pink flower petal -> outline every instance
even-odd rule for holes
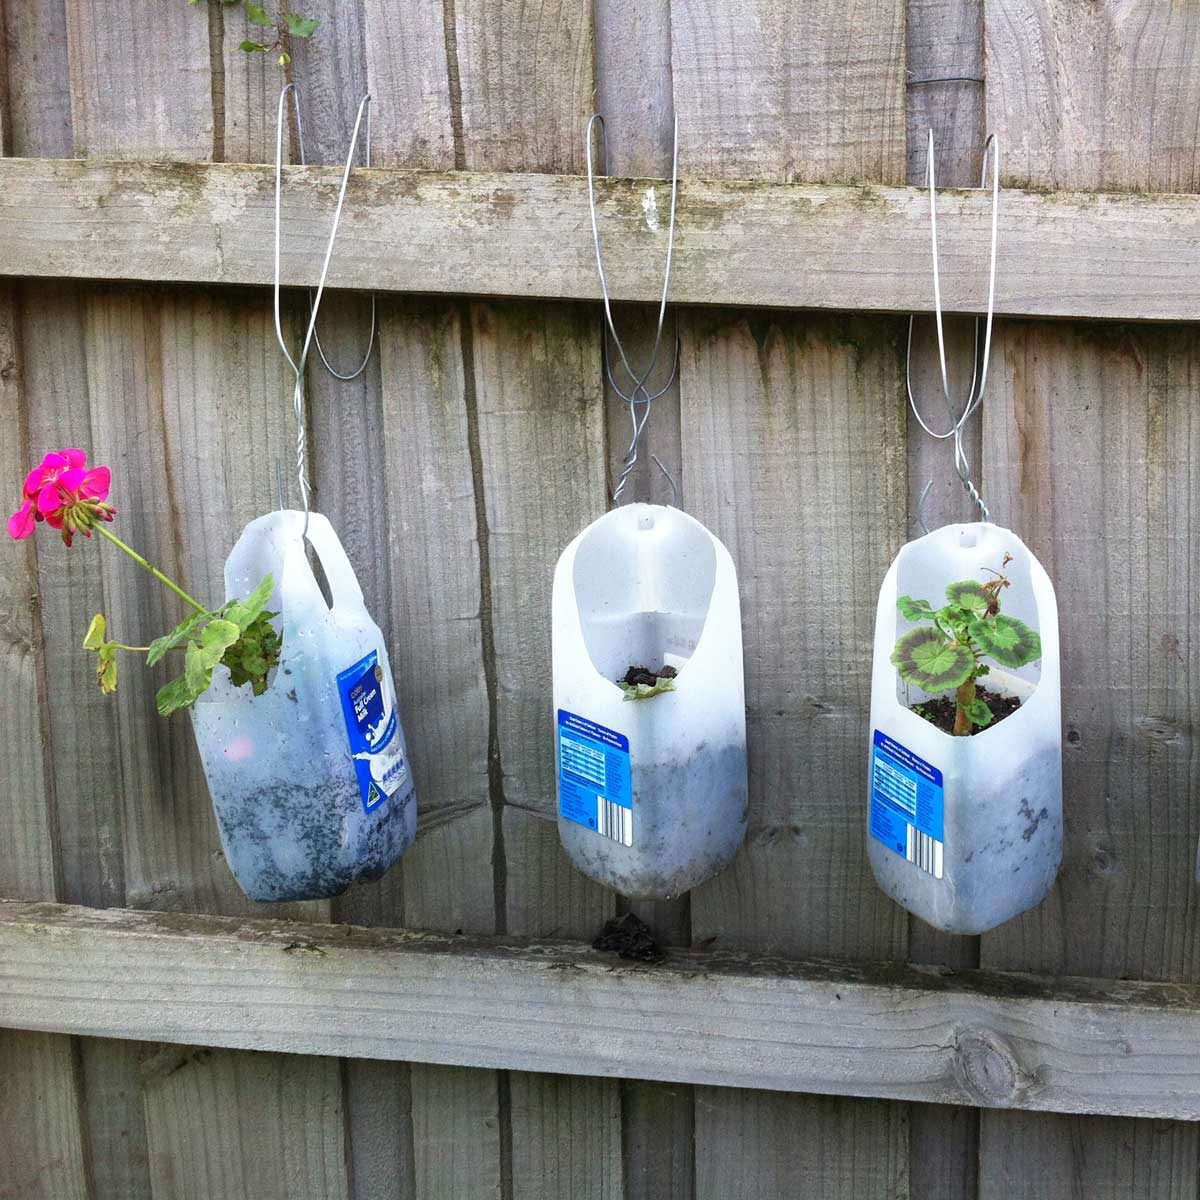
[[[57,482],[60,487],[72,493],[77,493],[86,476],[86,472],[79,468],[72,468],[62,472],[58,477]]]
[[[44,466],[38,466],[27,475],[23,487],[23,493],[26,498],[31,500],[35,499],[38,493],[45,484],[52,481],[54,472]]]
[[[62,530],[64,522],[63,512],[60,509],[59,511],[45,514],[43,518],[39,513],[39,518],[44,519],[50,527]]]
[[[49,470],[59,470],[67,468],[70,464],[68,460],[63,453],[49,452],[44,457],[41,466]]]
[[[16,540],[22,540],[29,537],[34,531],[35,525],[35,519],[31,502],[27,500],[18,511],[11,516],[7,525],[7,531],[10,537]]]
[[[59,487],[53,483],[48,483],[38,492],[37,503],[38,510],[49,519],[53,515],[60,513],[64,502]]]
[[[98,466],[88,471],[79,486],[79,495],[84,499],[105,501],[109,494],[111,483],[111,473],[109,468],[105,466]]]
[[[73,448],[60,451],[60,455],[64,458],[69,466],[73,468],[86,468],[87,462],[87,457],[86,452],[80,449]]]

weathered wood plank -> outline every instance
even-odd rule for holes
[[[597,110],[606,117],[607,160],[597,137],[596,167],[615,175],[666,176],[671,175],[674,107],[672,90],[670,5],[625,0],[601,0],[595,5]],[[694,1120],[692,1088],[632,1081],[622,1084],[621,1095],[625,1187],[628,1200],[690,1200],[694,1193]],[[625,500],[683,504],[678,380],[655,403],[641,442],[640,459],[623,492]],[[620,305],[613,316],[635,372],[645,370],[653,352],[658,306]],[[690,943],[690,901],[685,896],[669,901],[637,901],[626,905],[650,925],[661,945]],[[605,401],[610,489],[620,477],[632,434],[629,408],[605,381]],[[657,368],[647,385],[656,392],[669,377],[674,357],[675,320],[669,312]],[[659,185],[652,194],[659,221],[669,221],[669,185]],[[622,369],[616,347],[611,347],[612,364],[622,389],[628,394],[632,383]],[[678,490],[653,464],[652,455],[664,463]]]
[[[35,593],[47,700],[38,747],[48,763],[42,783],[2,773],[14,792],[10,810],[21,814],[27,785],[44,809],[45,832],[54,841],[41,847],[43,880],[55,877],[55,897],[89,903],[125,903],[119,789],[111,711],[104,713],[91,668],[80,660],[77,618],[86,622],[100,591],[93,563],[43,538],[33,548],[46,567],[28,592]],[[48,1155],[65,1170],[83,1172],[83,1180],[67,1181],[59,1171],[46,1180],[51,1194],[87,1188],[90,1200],[139,1200],[150,1195],[145,1130],[138,1088],[138,1047],[132,1043],[86,1039],[70,1045],[39,1039],[25,1043],[24,1087],[45,1092],[42,1102],[52,1111],[74,1115],[75,1128],[44,1129],[37,1155]],[[13,299],[12,317],[20,326],[17,374],[23,393],[20,452],[26,462],[5,469],[14,480],[47,450],[70,444],[90,447],[82,299],[78,287],[24,287]],[[74,153],[66,4],[54,0],[46,5],[4,5],[9,120],[6,153],[64,155]],[[19,1144],[21,1130],[38,1111],[23,1104],[21,1087],[4,1095],[18,1110],[4,1113],[3,1126]],[[70,705],[52,700],[70,694]]]
[[[1195,191],[1200,168],[1196,114],[1200,106],[1200,73],[1194,68],[1200,51],[1200,10],[1189,4],[1162,4],[1149,0],[1108,0],[1081,8],[1064,0],[986,0],[988,80],[987,107],[991,122],[1003,134],[1005,181],[1017,186],[1183,192]]]
[[[0,1195],[18,1200],[92,1200],[79,1105],[80,1088],[73,1039],[53,1034],[7,1030],[0,1034],[0,1078],[5,1082],[0,1116]]]
[[[1056,888],[1042,907],[983,938],[985,965],[1195,981],[1200,970],[1200,935],[1193,870],[1198,785],[1190,748],[1198,714],[1193,680],[1200,660],[1194,597],[1199,572],[1194,458],[1200,373],[1194,338],[1180,330],[1094,329],[1031,324],[1005,327],[998,347],[996,387],[984,409],[985,482],[1001,521],[1012,526],[1044,561],[1058,591],[1062,627],[1065,813],[1064,865]],[[1053,186],[1200,190],[1200,129],[1196,122],[1200,13],[1191,6],[1109,1],[1082,9],[1045,0],[1021,4],[990,0],[986,6],[989,114],[1006,149],[1004,181]],[[980,1176],[985,1194],[1032,1192],[1039,1184],[1106,1200],[1129,1196],[1195,1198],[1200,1190],[1200,1127],[1176,1126],[1160,1131],[1135,1124],[1067,1119],[1041,1124],[985,1113]],[[1117,1144],[1133,1149],[1126,1166],[1112,1163]],[[1027,1161],[1028,1176],[1005,1166]]]
[[[146,1062],[143,1094],[151,1149],[151,1175],[155,1200],[261,1200],[264,1196],[284,1200],[348,1200],[341,1090],[337,1063],[327,1058],[299,1058],[188,1047],[168,1047]],[[225,1153],[213,1153],[213,1145],[223,1146]]]
[[[726,543],[737,564],[742,597],[750,768],[749,826],[746,844],[730,867],[692,894],[693,938],[793,953],[904,957],[907,917],[875,887],[862,847],[861,782],[875,590],[903,535],[903,398],[895,326],[857,318],[744,321],[733,316],[692,313],[685,320],[682,386],[684,451],[691,509]],[[711,1111],[697,1104],[697,1180],[724,1178],[727,1195],[746,1182],[736,1163],[754,1161],[721,1154],[728,1123],[709,1138],[704,1130]],[[892,1176],[889,1156],[905,1133],[899,1111],[870,1138],[848,1104],[845,1136],[863,1138],[862,1153],[877,1164],[876,1186],[884,1196]],[[807,1129],[808,1100],[798,1097],[775,1100],[794,1124]],[[746,1108],[745,1138],[767,1137],[772,1126],[757,1108]],[[803,543],[790,531],[805,529]]]
[[[630,966],[577,942],[492,940],[388,930],[4,901],[0,905],[0,1026],[214,1046],[671,1081],[760,1089],[1003,1106],[1032,1110],[1141,1115],[1193,1120],[1200,1116],[1200,985],[1049,977],[992,971],[774,958],[761,954],[675,952],[659,967]]]
[[[908,184],[925,184],[929,129],[934,132],[936,179],[941,187],[972,187],[979,181],[985,132],[983,7],[978,0],[908,0],[906,10]],[[909,1111],[909,1170],[911,1194],[924,1200],[977,1200],[979,1123],[976,1110],[933,1105],[912,1105]],[[976,513],[955,469],[952,441],[930,438],[910,411],[907,416],[908,532],[911,538],[943,524],[975,518]],[[948,429],[953,421],[945,401],[933,321],[926,317],[916,323],[908,368],[915,397],[927,422],[937,430]],[[913,962],[937,962],[955,968],[979,965],[979,939],[941,933],[916,917],[909,916],[908,956]],[[976,319],[947,316],[944,323],[951,393],[961,404],[970,389]],[[963,449],[977,476],[981,470],[981,419],[977,415],[964,430]],[[979,295],[986,286],[986,242],[977,251]]]
[[[860,957],[903,957],[908,922],[873,886],[862,849],[861,782],[874,587],[902,535],[904,434],[893,325],[718,314],[690,313],[685,322],[681,393],[682,456],[690,510],[725,542],[737,565],[742,602],[750,784],[747,840],[732,865],[692,894],[692,933],[697,942]],[[765,0],[687,0],[672,7],[673,68],[683,171],[767,180],[898,183],[904,176],[903,1],[877,0],[854,6],[820,3],[789,9]],[[700,1095],[696,1107],[696,1186],[702,1200],[778,1193],[778,1131],[788,1128],[792,1145],[835,1141],[859,1167],[855,1191],[864,1200],[890,1200],[906,1182],[907,1130],[902,1107],[779,1095],[753,1104],[734,1097],[715,1110]],[[791,234],[772,239],[770,253],[780,254]]]
[[[400,555],[383,554],[392,653],[417,782],[420,826],[417,842],[390,878],[406,922],[428,928],[486,934],[498,928],[499,809],[493,806],[489,778],[489,705],[486,685],[477,496],[465,398],[464,317],[459,305],[383,303],[379,360],[382,383],[378,403],[361,406],[373,428],[365,437],[388,503],[380,507],[370,492],[379,482],[362,471],[363,446],[353,444],[361,416],[345,422],[326,382],[313,389],[315,405],[324,387],[330,416],[340,429],[324,440],[325,453],[343,446],[336,499],[351,530],[364,527],[360,512],[387,510],[368,524],[387,523],[386,544]],[[366,0],[360,20],[366,55],[357,59],[373,97],[374,158],[381,165],[447,170],[455,166],[454,116],[446,23],[454,6],[435,3],[401,6]],[[420,1066],[412,1071],[411,1095],[415,1195],[436,1200],[499,1195],[506,1172],[507,1113],[503,1111],[504,1085],[495,1072]],[[341,359],[350,360],[366,326],[366,305],[360,297],[355,305],[358,333],[344,339]],[[351,128],[352,109],[342,117],[343,138]]]
[[[534,305],[472,305],[464,351],[470,362],[467,404],[481,513],[479,533],[492,737],[491,795],[500,815],[503,857],[495,865],[499,929],[533,937],[552,930],[586,938],[613,910],[613,897],[569,866],[556,829],[549,697],[550,586],[555,558],[580,527],[604,510],[604,419],[595,315]],[[488,6],[455,4],[447,39],[456,123],[456,163],[467,170],[579,172],[583,164],[582,131],[595,102],[594,10],[590,0],[503,0]],[[504,1162],[515,1200],[574,1200],[582,1180],[606,1200],[622,1196],[618,1085],[608,1080],[575,1085],[522,1073],[506,1079]],[[615,1124],[600,1118],[600,1109],[618,1114]]]
[[[765,0],[677,0],[671,7],[675,96],[681,119],[682,155],[689,171],[731,178],[769,178],[791,180],[849,179],[898,183],[904,176],[904,3],[875,0],[849,7],[837,0],[818,0],[796,7]]]
[[[11,159],[0,163],[0,275],[265,285],[271,283],[271,258],[261,252],[272,236],[273,168],[260,165]],[[922,188],[689,180],[681,182],[673,294],[678,303],[890,312],[931,312],[927,196]],[[599,297],[584,180],[576,177],[463,172],[429,173],[357,170],[350,186],[347,223],[329,275],[332,288],[592,300]],[[996,310],[999,314],[1141,320],[1189,320],[1200,307],[1200,285],[1179,248],[1200,239],[1200,203],[1194,196],[1005,190],[999,215],[1004,264],[997,278]],[[658,301],[667,222],[648,218],[643,206],[648,187],[662,188],[662,180],[609,179],[597,183],[612,292],[618,301]],[[991,198],[974,189],[938,196],[943,298],[947,311],[976,312],[982,309]],[[284,205],[289,231],[282,254],[282,276],[288,285],[316,284],[341,172],[334,167],[289,167]]]

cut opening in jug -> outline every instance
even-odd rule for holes
[[[634,665],[655,673],[669,667],[680,675],[695,652],[708,619],[716,576],[717,562],[712,540],[703,528],[671,508],[633,504],[615,511],[585,534],[579,544],[572,577],[584,644],[593,668],[614,685]]]
[[[909,632],[923,628],[931,635],[952,632],[946,622],[937,620],[937,612],[951,601],[950,590],[964,583],[974,583],[981,603],[985,592],[994,607],[979,609],[978,617],[1000,614],[1013,629],[1017,621],[1038,635],[1039,617],[1030,556],[1015,538],[1005,539],[1003,530],[985,523],[972,523],[953,527],[931,541],[911,544],[898,559],[897,597],[909,597],[918,607],[926,603],[934,612],[908,616],[901,610],[896,613],[895,641],[898,647]],[[966,643],[983,671],[975,681],[979,700],[988,707],[987,723],[970,728],[971,737],[988,737],[1034,695],[1042,676],[1041,656],[1018,665],[1000,662],[973,638]],[[946,736],[954,736],[955,687],[926,688],[897,668],[895,675],[896,701],[931,724]]]

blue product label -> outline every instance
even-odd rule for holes
[[[400,738],[393,681],[380,665],[376,650],[337,676],[351,752],[359,784],[364,811],[370,812],[399,790],[407,780],[409,773]]]
[[[942,772],[894,740],[875,729],[872,752],[869,828],[871,836],[936,878],[943,878],[944,826],[944,789]]]
[[[633,810],[629,743],[625,736],[564,710],[559,710],[557,721],[557,749],[560,811],[562,816],[628,847],[633,845]]]

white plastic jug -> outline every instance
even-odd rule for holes
[[[902,547],[886,576],[879,597],[875,635],[868,779],[867,847],[878,886],[904,907],[938,929],[959,934],[980,934],[1038,904],[1051,889],[1062,858],[1061,710],[1057,609],[1053,587],[1043,567],[1015,534],[988,522],[946,526]],[[987,580],[986,568],[999,569],[1006,553],[1013,557],[1004,570],[1012,585],[1001,592],[1002,612],[1018,617],[1041,634],[1042,660],[1010,672],[993,664],[982,685],[999,694],[1021,697],[1018,711],[970,736],[952,737],[908,709],[928,695],[900,678],[890,659],[898,636],[913,626],[897,612],[897,597],[906,595],[942,606],[947,585],[965,579]]]
[[[249,523],[225,564],[226,597],[247,597],[269,572],[277,584],[268,607],[283,638],[281,660],[264,695],[254,697],[248,685],[234,689],[225,667],[217,667],[213,685],[192,708],[193,726],[218,821],[225,856],[240,886],[252,900],[322,899],[340,893],[356,880],[378,878],[406,851],[416,832],[416,797],[386,648],[380,631],[365,608],[361,589],[338,537],[324,516],[310,514],[307,540],[322,564],[333,605],[327,605],[306,556],[303,512],[281,510]]]
[[[740,605],[735,567],[725,546],[700,523],[676,508],[638,503],[614,509],[591,524],[565,550],[557,563],[553,591],[553,681],[560,836],[571,861],[585,874],[629,897],[675,897],[715,874],[730,861],[744,838],[748,789]],[[616,683],[632,665],[677,668],[676,690],[629,702]]]

